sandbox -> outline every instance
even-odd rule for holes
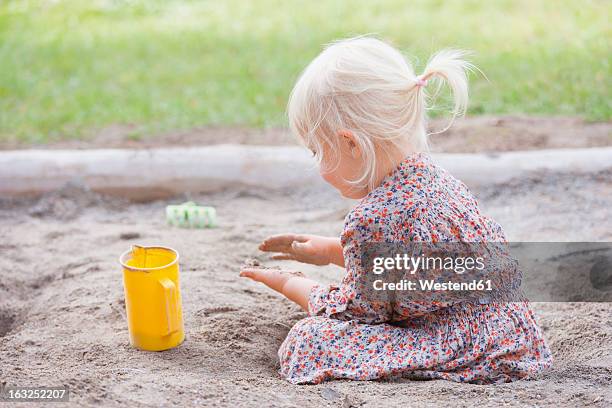
[[[341,278],[341,269],[334,267],[315,268],[292,263],[273,262],[257,251],[257,243],[269,234],[285,232],[339,234],[342,220],[352,203],[340,198],[334,191],[319,184],[292,190],[239,187],[213,193],[140,203],[100,195],[77,185],[70,185],[37,198],[3,199],[0,208],[0,267],[3,272],[0,289],[0,378],[13,384],[62,384],[71,386],[71,405],[100,404],[107,406],[177,405],[266,406],[425,406],[435,397],[436,404],[496,405],[603,405],[610,397],[612,355],[612,306],[608,303],[534,303],[534,309],[555,357],[554,369],[537,377],[509,384],[482,386],[437,381],[423,382],[404,380],[369,382],[338,381],[314,386],[294,386],[279,378],[276,351],[292,325],[306,315],[296,306],[266,288],[236,276],[244,259],[256,259],[265,264],[290,266],[327,283]],[[612,169],[588,173],[542,172],[474,189],[484,212],[496,218],[505,228],[510,241],[592,240],[609,241],[612,237],[610,201]],[[170,245],[180,251],[186,340],[180,347],[162,353],[140,352],[129,346],[118,255],[134,243]],[[218,208],[219,226],[214,229],[181,229],[165,224],[164,205],[183,201],[188,198]]]

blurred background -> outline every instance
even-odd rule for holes
[[[285,126],[284,110],[289,92],[300,71],[316,56],[325,42],[371,32],[403,49],[419,73],[432,53],[443,47],[455,47],[474,50],[473,62],[487,75],[489,82],[480,74],[471,77],[472,95],[469,114],[513,114],[578,116],[589,121],[609,121],[611,116],[610,1],[513,0],[479,1],[420,1],[388,0],[303,2],[290,0],[226,1],[120,0],[10,0],[0,2],[0,143],[46,143],[59,140],[91,138],[117,128],[127,138],[137,140],[172,131],[211,126],[237,126],[251,128],[275,128]]]

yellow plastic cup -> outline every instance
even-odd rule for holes
[[[181,344],[184,339],[184,333],[181,296],[179,282],[179,253],[173,249],[165,247],[144,247],[135,245],[132,249],[122,254],[119,260],[123,268],[123,277],[127,318],[131,345],[142,350],[153,351],[160,351],[173,348]]]

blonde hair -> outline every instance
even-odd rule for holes
[[[468,104],[468,81],[466,71],[478,68],[463,59],[469,53],[462,50],[445,49],[438,52],[429,59],[421,76],[415,75],[413,67],[397,49],[378,39],[366,36],[342,40],[328,45],[305,69],[291,92],[288,105],[288,118],[292,132],[300,136],[305,146],[315,151],[318,163],[334,158],[323,158],[324,145],[336,156],[339,148],[338,131],[345,130],[351,131],[362,152],[364,170],[361,176],[349,182],[357,186],[373,188],[373,183],[376,175],[377,151],[388,152],[389,148],[405,148],[409,146],[415,151],[429,151],[428,136],[426,132],[426,114],[428,97],[425,88],[428,81],[438,83],[432,100],[437,97],[444,83],[448,84],[454,97],[453,115],[449,125],[443,131],[451,126],[456,117],[464,115]]]

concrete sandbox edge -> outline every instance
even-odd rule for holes
[[[63,150],[18,150],[0,151],[0,197],[15,197],[40,194],[60,188],[70,182],[80,183],[94,191],[139,200],[147,200],[166,197],[186,192],[210,192],[242,185],[276,189],[290,187],[295,184],[312,185],[323,182],[309,152],[298,146],[270,146],[215,145],[210,146],[179,148]],[[612,147],[576,149],[560,149],[471,154],[433,153],[433,159],[469,186],[499,183],[537,171],[576,172],[595,172],[612,167]]]

